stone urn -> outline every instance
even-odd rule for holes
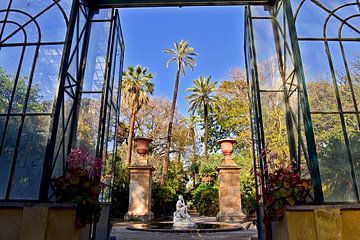
[[[139,155],[139,156],[135,161],[135,165],[146,165],[148,164],[146,159],[145,156],[149,151],[149,145],[153,140],[149,138],[142,137],[138,137],[134,139],[137,145],[137,146],[136,150]]]
[[[221,150],[224,156],[221,166],[236,166],[236,164],[232,158],[231,155],[233,151],[233,143],[234,145],[237,141],[233,139],[229,138],[225,138],[218,141],[217,143],[221,145]]]

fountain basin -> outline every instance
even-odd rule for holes
[[[173,227],[173,222],[154,222],[156,223],[151,223],[147,224],[143,223],[135,224],[128,226],[127,229],[131,230],[140,231],[163,232],[213,232],[230,231],[234,231],[243,230],[243,227],[242,227],[238,225],[224,224],[210,223],[196,223],[195,226],[187,227],[177,226]]]

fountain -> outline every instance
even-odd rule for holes
[[[163,222],[141,223],[137,223],[127,227],[130,230],[144,231],[159,232],[210,232],[229,231],[233,231],[244,230],[244,226],[240,224],[228,224],[212,222],[213,223],[198,222],[194,222],[188,212],[188,210],[182,195],[178,195],[178,200],[176,204],[176,210],[173,214],[173,222]]]

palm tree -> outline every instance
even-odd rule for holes
[[[186,68],[190,68],[193,71],[194,66],[196,65],[195,61],[193,57],[199,55],[194,52],[194,48],[190,47],[188,41],[181,40],[179,43],[175,42],[173,49],[165,49],[164,52],[173,55],[167,62],[167,68],[170,62],[176,61],[177,65],[177,70],[175,79],[175,83],[172,102],[170,113],[169,123],[168,124],[167,141],[163,163],[163,169],[161,179],[161,184],[163,185],[167,177],[169,162],[170,148],[172,132],[173,122],[178,90],[180,76],[181,72],[184,76],[186,73]]]
[[[152,73],[147,73],[148,68],[143,68],[138,65],[134,68],[133,66],[129,66],[126,72],[123,72],[123,76],[122,87],[125,99],[131,108],[131,115],[129,127],[128,142],[128,149],[126,159],[126,163],[130,166],[133,145],[134,129],[136,115],[143,105],[148,103],[149,99],[147,94],[153,94],[154,88],[153,82],[152,84],[150,80],[154,77]]]
[[[216,108],[218,108],[218,97],[215,93],[215,87],[218,82],[211,82],[211,76],[207,77],[200,76],[199,78],[193,81],[193,86],[186,90],[192,93],[188,97],[187,95],[186,100],[188,100],[189,107],[189,111],[194,113],[197,110],[203,110],[204,119],[205,133],[205,137],[204,141],[205,149],[204,158],[206,162],[208,155],[208,116],[209,112],[211,112]]]

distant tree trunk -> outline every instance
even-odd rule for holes
[[[204,147],[205,151],[204,156],[204,160],[207,161],[208,157],[208,109],[207,104],[204,104],[204,118],[205,132]]]
[[[193,125],[191,125],[190,129],[192,145],[192,162],[194,167],[195,167],[196,161],[196,149],[195,134],[195,130]],[[196,177],[195,179],[196,170],[194,169],[192,169],[192,176],[193,184],[194,188],[196,184]]]
[[[170,149],[172,133],[174,115],[176,106],[177,95],[178,93],[179,81],[181,69],[181,63],[179,59],[178,60],[177,72],[176,74],[174,90],[171,108],[170,111],[170,115],[169,119],[167,137],[167,141],[163,163],[163,169],[160,181],[161,185],[164,185],[167,178],[169,164],[170,158]]]
[[[134,130],[136,114],[137,111],[135,105],[132,109],[130,122],[130,126],[128,138],[128,149],[126,159],[126,163],[129,167],[131,163],[131,159],[133,144]]]

